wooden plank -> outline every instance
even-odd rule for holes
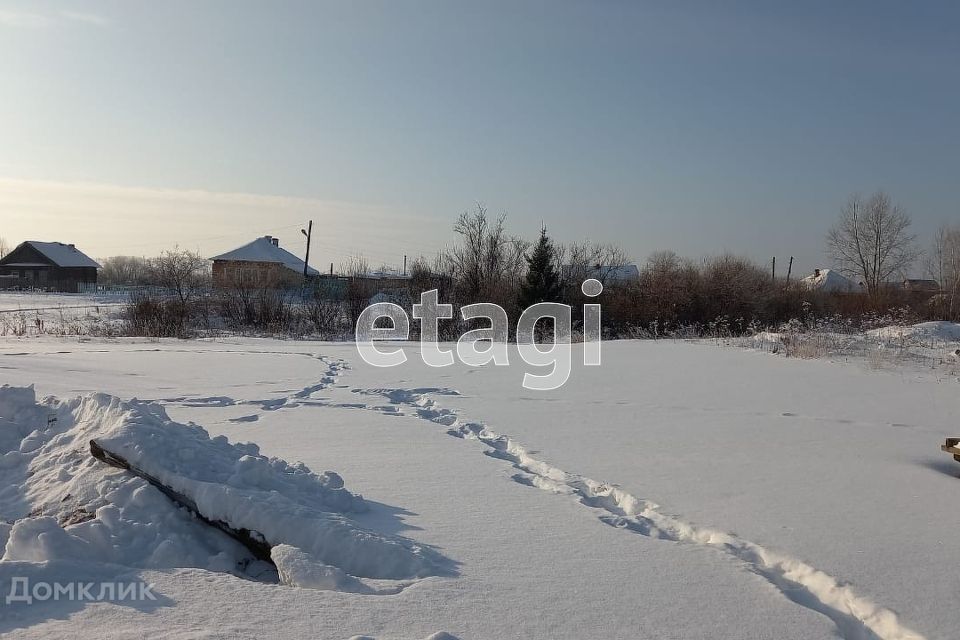
[[[256,558],[274,565],[270,553],[271,545],[256,536],[250,530],[243,528],[234,528],[228,523],[206,517],[198,509],[196,504],[193,500],[169,487],[153,476],[132,465],[123,457],[104,448],[94,440],[90,440],[90,452],[94,458],[111,466],[122,469],[145,480],[179,506],[189,511],[199,520],[223,532],[244,546]]]

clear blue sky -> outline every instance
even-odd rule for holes
[[[534,236],[542,219],[560,241],[588,238],[619,243],[639,262],[652,250],[669,248],[693,257],[729,250],[765,261],[796,256],[800,270],[823,264],[823,235],[849,193],[884,188],[911,212],[924,245],[939,223],[960,220],[960,4],[953,2],[276,2],[0,2],[0,234],[10,242],[29,239],[74,241],[93,255],[150,254],[175,243],[210,254],[231,248],[269,229],[299,253],[299,222],[313,216],[318,234],[315,263],[322,266],[356,251],[388,264],[444,245],[456,215],[481,200],[493,211],[506,210],[511,231]]]

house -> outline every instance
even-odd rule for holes
[[[939,284],[936,280],[928,279],[905,279],[902,283],[902,288],[907,292],[931,296],[940,293],[941,288]]]
[[[35,289],[75,293],[85,285],[95,285],[97,281],[97,270],[101,266],[71,244],[55,242],[24,241],[0,260],[0,288],[9,289]]]
[[[280,287],[293,285],[302,282],[305,271],[305,265],[303,261],[291,253],[279,247],[279,239],[266,235],[231,251],[211,258],[213,262],[212,273],[214,287],[227,288],[240,286],[251,287]],[[306,273],[310,277],[319,275],[317,269],[307,268]]]
[[[836,271],[831,269],[819,269],[814,269],[814,273],[800,280],[801,284],[810,290],[819,291],[825,293],[861,293],[865,290],[862,284],[855,282]]]
[[[615,265],[617,266],[596,264],[591,266],[571,265],[562,265],[561,270],[562,279],[568,280],[572,279],[583,280],[591,278],[596,279],[606,285],[626,284],[639,281],[640,273],[638,266],[634,264]]]

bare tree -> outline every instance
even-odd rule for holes
[[[960,291],[960,227],[945,225],[940,227],[936,233],[930,250],[927,254],[925,260],[926,270],[929,276],[938,282],[941,288],[944,310],[949,318],[954,318],[958,307]]]
[[[460,241],[444,257],[445,269],[457,284],[459,300],[462,304],[483,301],[504,304],[509,300],[515,300],[520,281],[525,271],[525,255],[529,244],[520,238],[508,235],[504,227],[505,214],[501,214],[494,220],[488,219],[486,208],[479,204],[473,213],[466,212],[461,215],[453,228]]]
[[[839,262],[838,268],[841,272],[862,280],[870,295],[876,295],[892,276],[903,274],[919,255],[915,245],[915,236],[910,233],[911,217],[898,205],[894,205],[886,193],[879,191],[866,200],[858,195],[853,195],[841,211],[840,218],[827,234],[827,248],[831,257]]]
[[[640,283],[654,320],[659,324],[673,321],[678,313],[678,308],[689,301],[694,294],[692,288],[683,286],[691,279],[683,272],[687,269],[695,270],[691,264],[672,251],[665,250],[655,252],[649,256],[640,276]]]
[[[181,304],[185,305],[195,298],[206,284],[208,269],[208,261],[196,253],[186,250],[175,249],[164,253],[150,261],[150,279],[160,286],[168,289],[177,295]]]
[[[151,266],[147,259],[133,256],[113,256],[100,260],[101,268],[97,279],[103,284],[126,285],[132,285],[143,284],[148,278]]]
[[[602,244],[586,242],[570,244],[565,250],[565,258],[566,264],[562,271],[564,279],[569,286],[579,286],[582,281],[588,278],[594,278],[606,285],[612,274],[630,262],[624,249],[612,244]]]
[[[364,256],[358,254],[352,255],[340,264],[340,274],[349,277],[366,276],[370,271],[369,262]]]
[[[432,265],[425,257],[419,256],[411,262],[409,272],[410,276],[408,288],[410,297],[414,299],[419,299],[421,293],[434,289],[438,290],[440,300],[452,300],[452,279],[443,269],[443,260],[439,258],[433,261]]]
[[[0,258],[3,258],[10,251],[9,246],[4,237],[0,237]]]
[[[377,292],[377,288],[369,277],[370,271],[369,261],[363,256],[358,254],[351,256],[340,265],[340,273],[348,278],[346,289],[344,293],[345,312],[351,327],[355,326],[358,318],[369,303],[370,298]]]

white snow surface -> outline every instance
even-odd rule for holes
[[[960,342],[960,324],[943,321],[932,321],[906,326],[892,326],[875,329],[867,332],[869,336],[889,340],[907,339],[949,342]]]
[[[933,371],[871,370],[857,364],[787,359],[745,350],[674,342],[605,342],[602,367],[575,366],[568,385],[552,393],[522,389],[522,367],[429,369],[410,346],[408,363],[394,370],[365,367],[352,345],[245,339],[210,341],[69,340],[46,337],[0,341],[0,382],[59,397],[36,403],[26,390],[7,390],[0,416],[17,425],[15,436],[4,436],[3,478],[15,481],[0,494],[0,540],[19,552],[0,561],[0,597],[16,575],[41,580],[136,578],[151,583],[160,600],[146,604],[53,602],[6,605],[0,628],[19,637],[144,636],[379,638],[831,638],[862,639],[953,638],[959,582],[948,559],[960,555],[959,514],[943,505],[958,487],[960,466],[937,448],[957,431],[960,381]],[[187,516],[143,481],[88,459],[72,417],[82,405],[98,416],[96,432],[194,496],[213,486],[209,508],[280,535],[272,554],[283,584],[252,580],[236,542]],[[68,542],[101,519],[117,536],[137,531],[154,514],[181,537],[168,557],[152,561],[117,540],[109,553],[86,554]],[[404,570],[367,572],[349,564],[350,546],[325,556],[329,547],[290,533],[290,512],[314,531],[329,521],[348,523],[332,530],[345,539],[362,530]],[[362,492],[367,511],[344,511],[299,485],[338,488],[340,475],[352,492]],[[229,505],[241,487],[247,500],[280,515],[267,518]],[[95,519],[72,524],[63,520],[80,503],[92,505]],[[271,456],[338,473],[312,475],[294,463],[270,463]],[[46,434],[50,407],[57,407],[56,436]],[[68,492],[85,498],[60,506],[56,500]],[[211,460],[210,469],[188,462],[195,455]],[[228,439],[208,438],[191,420]],[[116,509],[136,527],[110,517]],[[94,489],[73,488],[84,478]]]
[[[125,302],[127,295],[107,294],[70,294],[72,293],[0,291],[0,312],[7,311],[24,311],[91,308],[102,306],[109,306]]]
[[[91,440],[190,500],[204,517],[250,531],[255,538],[286,547],[287,553],[273,556],[281,575],[304,587],[295,579],[316,564],[324,571],[332,565],[342,583],[362,591],[369,589],[356,578],[409,579],[443,572],[434,553],[409,541],[364,530],[343,514],[367,511],[363,498],[344,489],[342,478],[334,472],[312,473],[306,466],[260,455],[257,445],[250,443],[230,444],[225,436],[210,437],[200,426],[179,424],[169,419],[163,407],[94,393],[64,403],[51,398],[38,405],[33,389],[0,386],[0,454],[1,481],[12,504],[3,504],[4,515],[13,519],[2,561],[97,560],[139,567],[196,566],[242,573],[251,560],[228,538],[186,516],[156,490],[138,478],[92,460],[84,451]],[[217,554],[198,557],[191,538],[215,539]],[[294,557],[298,571],[285,570],[283,561]]]

